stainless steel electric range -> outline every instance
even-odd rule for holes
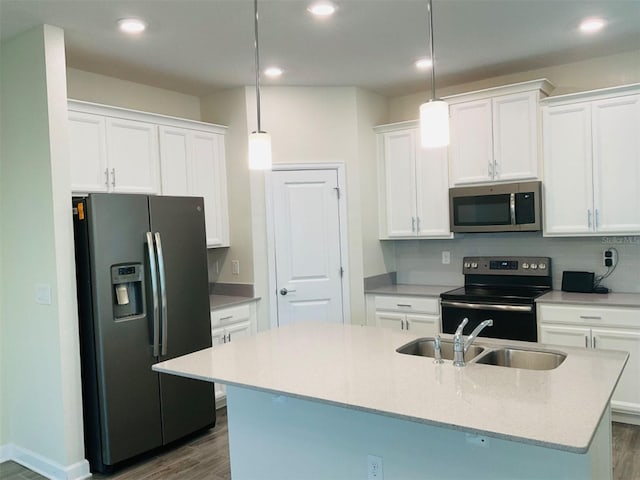
[[[442,328],[444,333],[453,333],[464,318],[469,318],[464,333],[468,335],[482,320],[493,319],[493,326],[483,330],[480,336],[533,342],[537,341],[537,329],[535,299],[552,288],[551,261],[550,257],[464,257],[463,261],[464,287],[441,293],[442,319]]]

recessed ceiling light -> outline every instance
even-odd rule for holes
[[[418,60],[415,63],[415,67],[420,70],[426,70],[432,67],[432,63],[431,59],[425,58],[423,58]]]
[[[580,26],[580,30],[585,33],[594,33],[600,31],[604,27],[606,23],[604,19],[598,18],[588,18],[581,22]]]
[[[118,26],[120,30],[126,33],[135,34],[143,32],[147,27],[147,23],[140,19],[134,18],[123,18],[118,21]]]
[[[336,11],[336,7],[333,3],[326,1],[321,1],[312,4],[306,9],[311,13],[319,17],[328,17],[332,15]]]
[[[280,68],[275,66],[273,67],[269,67],[264,70],[264,74],[268,77],[272,78],[276,78],[280,77],[283,73],[283,70]]]

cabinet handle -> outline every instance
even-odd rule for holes
[[[596,337],[593,337],[592,342],[594,350],[595,348],[596,350]]]
[[[592,214],[590,209],[588,209],[588,227],[591,228],[592,224],[591,218]]]
[[[493,162],[489,161],[488,164],[488,175],[491,179],[493,176]]]
[[[112,176],[112,186],[115,187],[116,185],[116,181],[115,168],[112,168],[112,172],[111,170]]]
[[[598,228],[599,224],[599,212],[597,208],[595,210],[595,227]]]
[[[417,225],[416,232],[419,232],[420,230],[420,217],[416,217],[417,219],[417,223],[416,221]]]
[[[405,320],[406,330],[409,331],[410,327],[409,321],[407,320]]]
[[[415,232],[415,224],[416,220],[415,217],[412,217],[412,232]]]
[[[498,162],[494,160],[493,169],[493,177],[499,177],[499,164]]]
[[[398,307],[406,307],[410,308],[413,306],[410,304],[397,304]]]
[[[401,330],[405,330],[404,322],[406,321],[402,320],[401,321]]]
[[[585,340],[585,348],[588,348],[588,337],[586,334],[584,338]]]
[[[601,316],[583,316],[581,314],[580,318],[582,319],[589,320],[601,320]]]
[[[230,316],[222,317],[221,316],[220,321],[228,320],[234,317],[232,316],[234,315],[228,315]]]
[[[105,177],[105,186],[108,187],[109,183],[109,176],[108,169],[107,167],[104,171]]]

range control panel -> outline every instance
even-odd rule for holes
[[[536,276],[551,276],[551,257],[463,257],[463,274],[480,275],[513,275]]]

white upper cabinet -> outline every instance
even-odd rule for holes
[[[539,115],[538,100],[552,90],[552,86],[547,80],[537,80],[524,83],[453,96],[445,99],[450,104],[451,136],[450,155],[451,165],[451,185],[462,185],[494,182],[539,179]]]
[[[71,180],[73,192],[108,192],[110,183],[107,162],[106,127],[105,118],[101,116],[77,112],[69,110],[69,128],[71,140],[70,145]]]
[[[452,238],[449,223],[448,178],[447,148],[425,149],[419,145],[419,134],[416,122],[405,122],[400,124],[377,127],[379,159],[379,186],[380,238]]]
[[[70,100],[69,111],[72,192],[81,194],[100,192],[156,194],[179,196],[200,196],[204,197],[207,247],[229,247],[229,229],[224,139],[225,127],[194,121]]]
[[[544,140],[544,184],[545,188],[544,235],[549,236],[640,234],[640,123],[640,94],[629,94],[640,91],[640,86],[601,90],[593,93],[576,94],[548,99],[543,110]]]
[[[141,193],[154,194],[159,193],[159,159],[157,129],[156,125],[143,122],[112,118],[106,118],[107,134],[107,161],[109,168],[111,191],[118,193]]]

